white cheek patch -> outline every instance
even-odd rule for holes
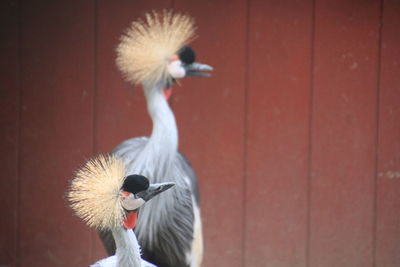
[[[180,60],[176,60],[169,63],[168,67],[168,71],[173,78],[177,78],[176,79],[185,77],[186,73],[185,69],[182,67],[182,63]]]
[[[121,197],[122,201],[122,205],[126,210],[131,211],[138,209],[141,206],[146,202],[141,198],[136,199],[132,193],[127,196],[122,195]]]

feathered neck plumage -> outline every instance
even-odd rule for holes
[[[172,177],[167,177],[174,159],[176,155],[178,146],[178,133],[174,115],[168,103],[163,94],[163,84],[160,83],[151,88],[144,88],[148,112],[152,120],[153,124],[152,132],[148,141],[144,148],[139,154],[137,158],[138,161],[134,164],[139,168],[135,171],[148,175],[153,182],[158,182],[162,181],[166,178],[174,178]]]
[[[141,262],[140,247],[138,243],[137,239],[135,235],[131,229],[124,229],[123,227],[119,227],[112,230],[117,249],[116,253],[118,265],[120,267],[141,267]]]

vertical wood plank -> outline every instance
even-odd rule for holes
[[[190,160],[198,176],[201,193],[201,205],[205,250],[204,253],[203,266],[242,266],[243,256],[242,246],[243,240],[243,196],[244,114],[245,76],[246,62],[245,58],[246,40],[246,1],[240,0],[233,1],[174,1],[174,7],[179,11],[186,13],[195,18],[198,37],[191,45],[197,51],[197,61],[211,65],[215,68],[211,78],[187,78],[182,81],[182,87],[175,86],[172,104],[177,120],[180,139],[180,149]]]
[[[21,102],[22,106],[21,123],[21,196],[20,217],[19,266],[87,266],[90,262],[90,231],[71,211],[64,197],[67,187],[75,169],[81,165],[84,159],[92,155],[93,81],[93,29],[94,23],[93,10],[93,1],[23,1],[21,9],[22,22],[21,47]]]
[[[95,151],[98,153],[106,153],[111,151],[117,145],[128,138],[151,135],[151,121],[148,115],[143,92],[141,87],[134,87],[130,84],[124,81],[121,74],[118,70],[115,63],[116,56],[115,49],[119,42],[119,38],[134,20],[153,10],[160,10],[171,7],[171,0],[150,0],[132,1],[128,0],[114,1],[104,1],[99,0],[97,4],[96,34],[97,38],[96,49],[96,85],[95,108]],[[94,233],[95,242],[94,247],[94,261],[106,256],[103,246],[98,238],[96,233]]]
[[[377,93],[377,63],[380,9],[380,1],[334,1],[316,0],[314,89],[312,141],[311,223],[310,252],[310,266],[325,266],[359,267],[373,266],[374,192],[375,155],[376,151]]]
[[[399,32],[400,24],[400,1],[386,0],[383,3],[383,22],[381,48],[380,95],[379,130],[378,170],[377,197],[377,229],[376,266],[400,266],[400,218],[399,214],[400,208],[400,96],[400,36]]]
[[[0,166],[2,177],[0,180],[0,215],[0,237],[0,266],[15,266],[16,259],[17,225],[18,189],[18,152],[19,98],[18,65],[19,61],[18,50],[18,24],[19,20],[18,11],[18,1],[11,0],[1,2],[2,15],[0,19],[1,26],[0,33],[2,40],[0,43],[0,51],[2,51],[2,58],[3,64],[0,65],[0,79],[1,83],[0,92],[0,145],[2,152],[0,156]]]
[[[250,1],[248,88],[248,114],[247,155],[246,206],[245,258],[246,266],[306,266],[307,224],[307,212],[308,204],[307,193],[308,179],[310,96],[311,45],[312,37],[312,1],[276,1]]]

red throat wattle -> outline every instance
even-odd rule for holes
[[[166,100],[169,100],[170,96],[171,98],[172,92],[172,87],[164,89],[163,93]]]
[[[127,216],[123,223],[123,224],[126,229],[131,229],[135,228],[137,219],[137,213],[135,212],[130,212]]]

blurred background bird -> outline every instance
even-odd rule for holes
[[[162,182],[166,179],[171,180],[176,186],[155,200],[145,205],[141,208],[136,229],[135,229],[143,249],[143,258],[159,266],[200,266],[203,255],[203,241],[197,178],[191,166],[187,160],[178,150],[178,133],[174,115],[168,103],[172,91],[171,86],[178,79],[190,76],[208,77],[208,73],[201,71],[211,71],[213,67],[195,62],[196,56],[195,51],[187,45],[194,37],[194,20],[188,16],[167,11],[146,14],[145,20],[136,20],[121,38],[121,42],[117,48],[117,65],[122,72],[126,80],[136,85],[142,85],[147,103],[148,112],[152,120],[153,126],[150,137],[134,138],[124,141],[111,152],[124,160],[128,174],[142,174],[149,178],[151,182]],[[101,231],[100,236],[107,251],[111,256],[115,250],[115,245],[109,232]]]
[[[68,198],[75,213],[90,226],[102,230],[108,229],[112,234],[116,244],[116,253],[115,255],[99,261],[91,266],[98,267],[150,267],[154,265],[147,262],[141,258],[141,250],[135,235],[131,229],[135,227],[138,209],[145,203],[160,193],[172,187],[174,183],[164,183],[150,184],[147,178],[141,175],[130,175],[125,177],[126,173],[124,162],[113,155],[101,156],[88,161],[82,168],[78,170],[75,177],[72,181],[68,194]]]

